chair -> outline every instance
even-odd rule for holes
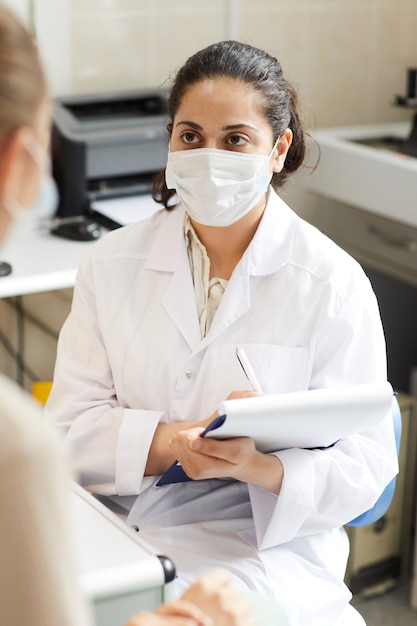
[[[396,482],[396,476],[391,481],[385,488],[382,494],[372,508],[357,517],[348,524],[347,525],[352,527],[363,526],[372,524],[381,518],[387,511],[392,501],[394,494]],[[397,453],[399,456],[402,427],[401,412],[396,394],[393,399],[392,408],[392,415],[393,419]]]

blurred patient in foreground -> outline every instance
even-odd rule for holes
[[[78,589],[67,525],[67,493],[68,479],[63,450],[55,435],[41,418],[41,411],[22,390],[4,377],[0,377],[0,500],[2,507],[0,518],[0,623],[9,626],[86,626],[91,624],[90,616]],[[46,82],[35,47],[27,32],[10,12],[0,4],[0,258],[5,260],[6,245],[28,231],[32,221],[40,215],[47,217],[55,208],[53,184],[49,170],[50,109]],[[254,624],[247,602],[229,588],[227,571],[216,570],[189,588],[179,601],[162,606],[154,613],[139,614],[129,621],[129,626],[250,626]]]

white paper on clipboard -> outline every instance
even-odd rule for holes
[[[243,436],[251,437],[255,442],[257,449],[263,452],[270,452],[290,448],[317,448],[328,447],[340,439],[364,431],[383,419],[391,409],[394,391],[388,382],[383,382],[287,393],[276,395],[262,396],[222,401],[218,408],[219,414],[225,416],[222,425],[205,433],[205,437],[220,439]]]

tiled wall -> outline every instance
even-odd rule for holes
[[[322,126],[369,123],[408,118],[407,114],[391,106],[393,95],[405,91],[406,67],[417,64],[417,0],[104,0],[37,0],[38,26],[41,47],[44,52],[53,90],[60,93],[116,90],[159,85],[165,82],[190,54],[209,43],[233,36],[266,49],[280,59],[287,75],[297,86],[302,95],[311,124]]]
[[[72,295],[72,289],[65,289],[51,292],[26,295],[17,300],[14,298],[0,299],[0,372],[13,378],[30,390],[32,383],[36,380],[51,380],[55,361],[57,338],[61,327],[70,310]]]

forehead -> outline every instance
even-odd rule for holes
[[[188,86],[182,97],[174,119],[189,119],[197,123],[204,118],[217,119],[224,125],[229,119],[231,123],[252,122],[261,127],[265,126],[269,128],[270,126],[265,114],[265,109],[262,95],[248,83],[240,80],[228,77],[217,77],[213,79],[200,81]]]

